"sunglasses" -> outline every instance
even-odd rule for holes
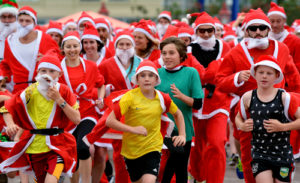
[[[260,25],[258,26],[249,26],[247,29],[254,32],[257,31],[258,28],[260,31],[263,31],[270,27],[266,26],[267,25]]]
[[[202,34],[206,33],[204,32],[211,33],[214,31],[214,28],[203,29],[199,28],[198,31],[199,32]]]

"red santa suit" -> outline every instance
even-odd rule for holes
[[[5,102],[5,107],[12,116],[15,123],[24,130],[19,142],[15,145],[9,155],[9,158],[0,164],[0,170],[3,172],[9,172],[19,170],[26,170],[30,168],[30,163],[28,158],[25,152],[27,148],[33,141],[36,135],[30,133],[30,130],[37,129],[35,124],[27,111],[27,102],[30,98],[32,91],[37,88],[37,84],[33,84],[22,92],[16,95],[11,99]],[[64,132],[57,135],[46,136],[46,143],[49,148],[63,158],[64,164],[64,168],[63,172],[67,174],[68,176],[72,176],[72,172],[74,172],[76,167],[76,161],[77,157],[76,150],[76,142],[74,138],[69,132]],[[47,123],[47,128],[60,128],[64,129],[68,123],[69,120],[60,107],[55,103],[54,104],[50,116]],[[75,96],[66,85],[61,84],[57,83],[56,86],[60,94],[69,105],[74,106],[76,103],[76,98]]]
[[[160,58],[160,55],[161,53],[159,49],[153,49],[149,55],[145,58],[143,58],[149,60],[154,61]]]
[[[107,40],[105,46],[105,47],[107,51],[107,58],[109,58],[115,55],[115,51],[114,42],[108,39]]]
[[[15,44],[16,39],[20,39],[19,38],[16,33],[11,35],[7,38],[5,42],[4,59],[0,64],[0,68],[3,72],[5,76],[9,77],[8,81],[10,81],[10,76],[13,76],[13,81],[16,85],[14,86],[13,93],[25,89],[33,81],[36,74],[36,60],[39,53],[44,54],[50,49],[57,49],[57,43],[48,35],[36,29],[37,34],[36,45],[35,44],[32,60],[28,61],[20,57],[19,50],[16,49]]]
[[[269,40],[269,47],[266,49],[259,49],[255,48],[248,50],[245,43],[244,39],[241,43],[234,48],[225,56],[220,68],[216,77],[216,82],[221,92],[229,93],[233,93],[241,97],[245,92],[255,89],[257,87],[255,79],[251,77],[246,82],[238,83],[239,72],[245,70],[250,70],[251,65],[255,64],[259,56],[264,55],[272,55],[277,59],[282,70],[284,74],[285,78],[282,82],[275,85],[274,87],[285,88],[285,80],[288,84],[289,88],[297,92],[300,92],[300,77],[296,67],[290,55],[287,47],[282,43],[273,40]],[[246,133],[239,131],[238,134],[240,135],[234,137],[239,139],[240,142],[242,155],[241,155],[243,167],[245,182],[255,182],[252,172],[250,163],[252,162],[251,155],[251,142],[252,134]]]
[[[104,84],[104,78],[99,72],[97,68],[96,64],[91,61],[85,60],[80,57],[80,65],[75,68],[67,67],[65,59],[62,60],[61,65],[63,72],[63,77],[60,78],[62,83],[68,85],[72,92],[76,94],[77,96],[80,107],[79,109],[81,117],[81,121],[88,119],[92,121],[97,125],[98,115],[96,111],[95,101],[93,99],[93,91],[94,87],[99,88]],[[73,125],[69,126],[68,130],[72,131],[75,127],[74,123]],[[74,78],[76,74],[80,79]]]
[[[201,109],[193,113],[193,117],[195,136],[195,146],[191,150],[190,159],[191,173],[196,180],[201,181],[205,180],[208,182],[223,182],[225,174],[226,162],[226,155],[224,150],[224,146],[226,141],[226,128],[228,116],[229,116],[230,104],[232,98],[229,94],[223,93],[217,87],[214,89],[208,89],[211,87],[215,87],[216,83],[214,82],[215,76],[222,61],[221,60],[230,50],[229,45],[221,40],[217,40],[219,43],[219,51],[215,60],[210,62],[202,75],[201,80],[205,96],[203,99],[203,104]],[[214,175],[210,175],[211,171],[215,172]],[[201,60],[199,60],[200,64]]]

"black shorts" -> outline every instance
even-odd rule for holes
[[[130,178],[132,182],[138,181],[144,174],[151,174],[157,176],[159,171],[159,167],[160,163],[161,153],[157,151],[153,151],[155,152],[150,152],[136,159],[128,159],[124,157],[125,162],[127,171],[128,171]]]
[[[293,164],[279,165],[275,162],[266,161],[262,160],[253,160],[251,163],[252,167],[252,171],[255,178],[259,173],[260,173],[264,171],[271,170],[273,178],[280,180],[278,181],[287,182],[291,182],[291,177],[294,170],[294,166]]]

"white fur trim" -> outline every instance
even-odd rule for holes
[[[224,26],[223,25],[219,23],[215,23],[216,26],[222,28],[220,29],[224,29]]]
[[[23,13],[30,15],[34,20],[36,25],[37,23],[37,17],[34,15],[35,14],[30,11],[26,10],[23,10],[19,12],[20,13],[18,14]]]
[[[203,114],[202,112],[203,108],[202,108],[195,113],[193,113],[193,117],[194,116],[198,119],[209,119],[216,115],[216,114],[221,113],[226,114],[224,115],[229,116],[229,112],[227,110],[223,109],[217,109],[208,114]]]
[[[72,25],[76,27],[77,27],[77,24],[74,22],[69,22],[63,26],[63,31],[65,31],[67,27]]]
[[[160,14],[158,17],[158,19],[163,18],[167,18],[171,23],[172,19],[171,16],[170,16],[167,14]]]
[[[15,15],[16,17],[18,13],[18,9],[14,7],[4,7],[0,9],[0,16],[4,13],[10,13]]]
[[[216,29],[215,24],[211,23],[205,23],[201,24],[198,24],[194,29],[194,33],[196,34],[197,33],[197,29],[201,26],[204,25],[208,25],[212,26],[215,30],[216,32]]]
[[[128,77],[127,78],[127,74],[126,71],[124,67],[119,60],[117,56],[114,56],[114,59],[123,77],[127,87],[127,89],[132,89],[132,86],[130,81]]]
[[[88,34],[86,34],[82,36],[81,39],[81,40],[86,39],[93,39],[101,42],[103,41],[101,41],[99,36]]]
[[[104,28],[108,31],[106,32],[109,32],[109,27],[104,23],[97,23],[95,27],[96,27],[96,29],[100,28]]]
[[[41,68],[47,68],[55,70],[61,72],[61,69],[55,65],[51,63],[47,62],[42,62],[40,65],[39,63],[38,70]]]
[[[92,23],[92,24],[95,28],[95,23],[91,18],[87,17],[84,17],[79,20],[78,21],[77,26],[79,27],[80,24],[84,21],[90,21],[88,22]]]
[[[271,26],[267,21],[260,19],[254,19],[246,23],[245,27],[245,31],[250,25],[255,24],[262,24],[268,26],[271,31]]]
[[[52,32],[54,32],[59,33],[62,37],[63,35],[63,31],[59,29],[55,28],[51,28],[47,30],[46,33],[49,34]]]
[[[123,135],[122,134],[112,133],[106,133],[100,138],[109,139],[122,139]]]
[[[245,108],[243,101],[243,96],[241,99],[240,108],[241,114],[240,114],[243,119],[246,120],[247,120],[247,116]]]
[[[111,143],[107,143],[95,142],[94,144],[95,146],[107,148],[107,150],[113,150],[113,147]]]
[[[136,28],[135,27],[134,32],[140,32],[144,33],[147,37],[153,41],[156,40],[149,32],[144,29],[140,28]]]
[[[62,42],[64,43],[65,41],[69,40],[74,39],[80,43],[81,45],[81,43],[78,37],[74,36],[69,36],[65,38],[64,38]]]
[[[272,15],[279,15],[286,19],[286,14],[282,12],[278,11],[272,11],[267,14],[268,17]]]
[[[9,148],[15,147],[13,146],[17,143],[15,142],[0,142],[0,147],[4,147]]]
[[[286,96],[285,100],[284,111],[285,116],[289,121],[293,121],[289,118],[289,116],[288,112],[291,100],[291,97],[289,93],[285,92]]]
[[[227,41],[229,39],[235,39],[237,37],[233,35],[229,35],[222,38],[224,39],[222,40]]]
[[[237,87],[239,87],[243,85],[244,83],[244,81],[240,83],[238,83],[238,79],[240,72],[239,72],[235,74],[234,79],[234,85]]]
[[[177,37],[179,38],[184,37],[188,37],[192,38],[192,35],[187,33],[179,33]]]
[[[280,72],[280,74],[279,79],[278,77],[275,81],[274,80],[275,84],[280,83],[283,79],[283,75],[281,69],[277,64],[272,61],[266,60],[262,60],[264,61],[261,61],[253,65],[252,66],[250,70],[251,75],[254,77],[255,72],[254,68],[255,70],[255,67],[260,66],[267,66],[271,67],[276,70]]]
[[[86,118],[81,119],[81,121],[86,120],[90,120],[95,123],[95,126],[97,124],[97,120],[95,118],[89,117],[84,117]]]
[[[191,46],[187,46],[187,53],[192,53],[192,47]]]
[[[133,84],[137,85],[137,78],[136,78],[138,74],[144,71],[148,71],[152,72],[157,75],[158,79],[158,84],[157,82],[156,86],[160,84],[161,82],[159,75],[155,68],[154,68],[150,66],[144,66],[140,68],[139,69],[135,74],[135,75],[132,76],[131,81]]]
[[[116,39],[114,43],[114,47],[117,48],[117,42],[121,39],[125,38],[130,40],[134,48],[135,46],[135,42],[132,38],[131,36],[127,35],[122,35],[120,36]]]

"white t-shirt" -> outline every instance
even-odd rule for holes
[[[15,48],[17,51],[19,56],[25,61],[26,61],[26,65],[27,63],[29,67],[34,70],[35,68],[36,58],[33,58],[34,54],[34,51],[37,43],[37,39],[27,44],[25,44],[21,43],[19,39],[17,38],[14,43]]]

